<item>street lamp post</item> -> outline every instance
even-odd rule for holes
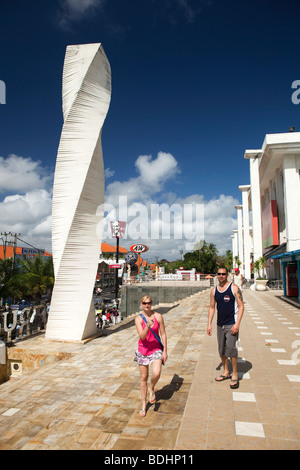
[[[111,224],[112,236],[116,238],[116,264],[118,264],[119,258],[119,238],[122,237],[125,231],[126,223],[124,222],[114,221],[116,222],[111,222]],[[118,307],[118,292],[119,288],[118,275],[118,269],[116,266],[115,271],[115,295],[117,307]]]
[[[118,307],[118,292],[119,288],[118,277],[118,268],[116,268],[115,271],[115,296],[117,305]],[[118,264],[119,258],[119,236],[117,236],[116,239],[116,264]]]
[[[112,234],[112,236],[116,238],[116,264],[118,264],[119,256],[119,242],[120,230],[120,226],[119,221],[116,221],[111,224]],[[118,307],[118,268],[115,268],[115,296],[117,305]]]
[[[4,235],[5,239],[4,238],[3,251],[3,260],[7,259],[6,258],[6,254],[7,238],[8,236],[12,235],[11,232],[1,232],[1,235]]]

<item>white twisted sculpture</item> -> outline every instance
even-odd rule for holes
[[[101,130],[109,108],[111,93],[111,73],[110,66],[101,44],[67,46],[63,71],[63,110],[64,120],[58,152],[54,180],[52,210],[52,244],[55,280],[46,334],[47,339],[66,341],[79,341],[93,335],[96,330],[93,294],[101,243],[97,231],[102,223],[103,215],[99,215],[98,207],[104,203],[104,173],[101,140]]]

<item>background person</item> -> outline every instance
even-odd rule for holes
[[[235,284],[241,289],[243,288],[244,280],[244,278],[240,272],[239,268],[236,268],[235,271],[233,279],[234,284]]]

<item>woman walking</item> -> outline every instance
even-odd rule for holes
[[[146,414],[147,387],[149,371],[149,365],[152,364],[152,370],[149,389],[149,401],[152,405],[156,400],[154,388],[160,377],[162,364],[166,362],[167,358],[167,340],[164,323],[162,315],[156,312],[152,311],[152,300],[150,296],[145,296],[141,299],[142,313],[135,318],[135,323],[139,337],[138,348],[135,354],[135,360],[139,365],[141,382],[140,384],[142,407],[139,413],[143,418]],[[160,333],[161,340],[159,337]]]

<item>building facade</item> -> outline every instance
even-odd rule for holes
[[[266,135],[261,149],[245,150],[244,158],[249,160],[250,180],[250,185],[243,185],[238,187],[242,192],[242,206],[236,206],[238,213],[238,240],[237,247],[238,255],[242,263],[244,277],[249,278],[249,268],[250,264],[264,257],[266,261],[266,273],[269,280],[283,279],[286,296],[291,291],[294,297],[299,297],[300,261],[298,260],[300,247],[300,211],[299,207],[300,195],[300,132],[292,132]],[[290,284],[297,287],[290,289]]]

